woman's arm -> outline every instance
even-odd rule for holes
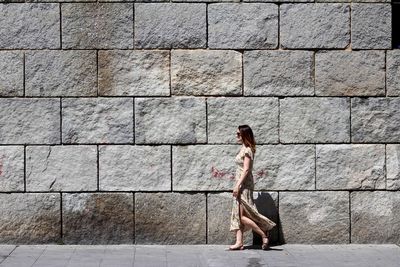
[[[243,166],[243,171],[241,176],[237,182],[233,190],[233,196],[236,197],[238,196],[239,190],[244,181],[244,180],[247,176],[249,172],[251,159],[250,158],[249,156],[245,154]]]

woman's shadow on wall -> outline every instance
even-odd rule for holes
[[[271,246],[275,245],[279,245],[284,243],[284,238],[283,238],[278,209],[276,203],[270,193],[266,192],[255,192],[254,202],[259,212],[260,213],[275,222],[276,226],[270,231],[270,244]],[[253,246],[261,246],[262,242],[261,236],[253,232]],[[280,249],[270,249],[273,250],[282,250]]]

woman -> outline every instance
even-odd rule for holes
[[[231,219],[230,231],[236,232],[236,243],[230,247],[230,250],[243,250],[243,234],[245,231],[252,230],[262,237],[262,249],[268,249],[269,240],[266,232],[273,228],[276,224],[258,212],[253,199],[254,182],[252,172],[254,156],[256,149],[255,141],[252,130],[248,125],[240,125],[237,130],[236,134],[238,143],[243,144],[235,159],[237,166],[235,181],[235,185],[233,189],[233,198],[234,196]]]

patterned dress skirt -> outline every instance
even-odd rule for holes
[[[253,197],[253,190],[248,188],[243,188],[238,198],[233,199],[231,218],[230,231],[235,231],[240,229],[244,232],[252,229],[248,226],[242,226],[240,220],[239,203],[242,204],[244,215],[252,220],[264,231],[268,231],[272,229],[276,224],[272,221],[263,215],[259,213],[255,205]]]

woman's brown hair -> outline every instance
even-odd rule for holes
[[[250,147],[253,153],[257,152],[256,151],[256,145],[252,129],[247,125],[239,125],[238,128],[242,138],[243,143],[246,147]]]

